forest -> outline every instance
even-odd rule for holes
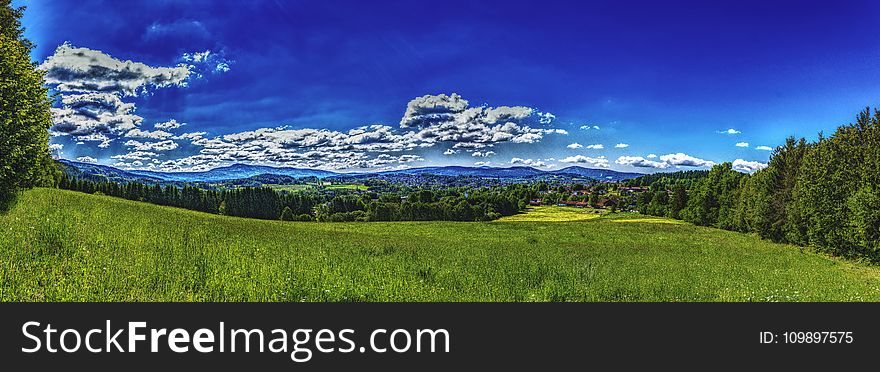
[[[880,158],[880,111],[867,108],[858,114],[854,123],[839,127],[831,136],[820,135],[815,143],[790,137],[772,153],[767,167],[750,175],[733,170],[730,162],[716,165],[705,175],[697,173],[657,174],[629,181],[633,184],[650,184],[651,191],[639,195],[635,208],[642,213],[680,219],[699,225],[756,234],[771,241],[813,247],[825,253],[875,262],[880,261]]]
[[[190,186],[178,187],[171,185],[148,185],[137,182],[118,183],[107,181],[102,182],[73,178],[63,173],[58,182],[59,188],[89,193],[105,195],[210,213],[249,218],[294,221],[348,222],[353,221],[424,221],[435,220],[458,221],[487,221],[518,213],[524,209],[535,194],[535,188],[525,185],[515,185],[487,188],[449,187],[424,188],[406,192],[374,192],[354,193],[342,191],[331,193],[322,193],[309,191],[287,192],[265,187],[244,187],[217,191]]]

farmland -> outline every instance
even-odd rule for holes
[[[800,248],[768,242],[751,235],[703,227],[662,218],[623,213],[603,214],[587,209],[544,207],[492,222],[399,222],[331,223],[266,221],[214,215],[113,198],[52,189],[35,189],[24,193],[11,211],[0,217],[0,300],[13,301],[880,301],[880,268],[827,257]]]

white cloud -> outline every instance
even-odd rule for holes
[[[748,161],[741,159],[735,159],[732,164],[732,168],[736,170],[741,172],[750,173],[766,168],[768,164],[754,161]]]
[[[88,156],[81,156],[76,158],[76,161],[83,163],[97,163],[98,161],[96,158]]]
[[[207,133],[205,132],[187,132],[189,133],[184,133],[180,135],[173,137],[173,139],[179,139],[192,141],[196,141],[204,138],[203,136]]]
[[[597,150],[604,149],[604,145],[600,144],[594,144],[586,146],[587,149],[592,149]]]
[[[136,96],[150,87],[184,86],[190,73],[189,66],[179,65],[175,67],[154,67],[138,62],[118,60],[100,51],[84,48],[77,48],[65,43],[58,47],[53,55],[38,67],[45,72],[46,84],[54,85],[56,90],[63,92],[103,92],[116,93],[128,96]]]
[[[472,153],[472,157],[490,157],[496,154],[492,151],[479,152],[481,151],[476,151]]]
[[[121,160],[150,160],[155,157],[160,155],[154,152],[144,151],[134,151],[126,154],[118,155],[111,156],[112,159]]]
[[[215,52],[210,50],[206,50],[202,52],[198,52],[184,53],[180,59],[186,62],[197,78],[201,78],[208,74],[218,74],[230,71],[230,65],[234,62],[226,58],[223,52]]]
[[[627,165],[635,167],[644,168],[649,168],[664,169],[669,167],[670,165],[664,161],[665,162],[660,162],[649,160],[639,156],[620,156],[615,162],[616,164],[623,165]]]
[[[492,107],[485,106],[469,107],[469,101],[454,93],[448,96],[444,94],[418,97],[410,101],[400,123],[401,128],[414,130],[414,136],[420,141],[430,144],[441,142],[455,142],[454,148],[481,148],[490,144],[506,142],[519,143],[532,143],[539,142],[545,134],[567,134],[566,130],[550,128],[541,128],[553,114],[539,113],[534,109],[521,106],[510,107],[506,106]],[[464,143],[469,145],[458,145]]]
[[[62,149],[63,149],[64,145],[62,144],[49,144],[48,149],[51,151],[58,151]]]
[[[682,153],[676,153],[674,154],[669,154],[660,156],[661,161],[663,161],[671,165],[677,166],[696,167],[708,166],[709,167],[715,165],[715,163],[711,161],[701,159]]]
[[[142,142],[134,140],[129,140],[123,144],[138,151],[169,151],[178,148],[178,144],[172,140],[168,140],[157,142]]]
[[[597,167],[606,168],[611,167],[608,160],[605,156],[600,156],[595,158],[581,155],[574,156],[569,156],[559,161],[565,163],[585,164],[589,164]]]
[[[648,168],[665,169],[674,166],[696,167],[709,166],[714,166],[714,162],[701,159],[682,153],[664,155],[659,157],[660,161],[649,160],[640,156],[621,156],[614,162],[617,164],[643,168]],[[647,158],[656,158],[656,155],[652,154]]]
[[[737,147],[749,147],[749,143],[747,142],[739,142],[734,145]]]
[[[473,164],[476,166],[488,166],[492,163],[489,161],[480,161]]]
[[[573,143],[566,146],[566,147],[570,149],[576,149],[583,148],[583,145],[582,145],[578,143]]]
[[[168,130],[180,128],[183,125],[185,125],[185,123],[179,123],[174,119],[172,119],[166,122],[158,123],[154,124],[154,128],[156,129],[163,130]]]
[[[77,144],[83,144],[86,142],[100,142],[98,146],[100,148],[108,148],[113,140],[108,137],[102,133],[93,133],[86,135],[80,136],[76,136]]]
[[[556,117],[553,113],[543,112],[538,114],[540,124],[550,124]]]
[[[718,133],[725,134],[733,135],[743,133],[740,131],[732,128],[728,128],[730,129],[719,131],[718,132]]]
[[[521,158],[517,157],[515,157],[510,160],[510,164],[520,164],[529,166],[534,167],[548,167],[548,165],[544,162],[540,160],[526,159]]]
[[[53,125],[49,130],[56,132],[78,136],[86,136],[99,133],[104,134],[119,134],[135,128],[141,124],[143,118],[133,113],[135,104],[122,102],[117,95],[106,93],[88,93],[82,94],[63,95],[60,108],[53,108]]]
[[[647,155],[647,157],[648,159],[657,158],[657,155],[652,153],[652,154]]]
[[[456,150],[450,149],[446,149],[448,150],[444,151],[443,155],[453,155],[458,153],[458,151]]]
[[[587,130],[592,129],[596,130],[601,129],[596,125],[583,125],[579,127],[582,130]]]
[[[162,140],[174,137],[175,136],[171,133],[160,130],[152,131],[144,131],[137,128],[127,131],[124,137],[130,138],[141,138]]]
[[[626,148],[630,146],[629,144],[623,143],[619,143],[615,145],[615,148]]]
[[[764,146],[762,145],[761,146],[757,146],[754,148],[758,150],[769,151],[773,151],[773,148],[768,146]]]

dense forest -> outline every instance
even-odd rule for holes
[[[188,186],[180,188],[172,185],[148,185],[137,182],[119,183],[106,181],[102,182],[72,178],[64,174],[58,183],[60,188],[90,193],[96,193],[129,199],[211,213],[250,218],[307,221],[422,221],[437,220],[460,221],[485,221],[515,214],[523,210],[535,193],[535,188],[525,185],[512,185],[503,187],[481,188],[456,187],[423,189],[404,193],[387,192],[381,193],[374,192],[329,194],[314,192],[292,192],[280,191],[265,187],[246,187],[217,191]]]
[[[839,127],[829,138],[821,134],[816,142],[790,138],[773,152],[767,168],[748,175],[733,170],[730,163],[716,165],[705,176],[694,178],[689,182],[670,182],[688,177],[653,176],[631,181],[635,185],[649,183],[652,191],[639,195],[636,208],[643,213],[686,220],[695,224],[757,234],[764,238],[779,242],[813,246],[829,254],[880,261],[880,111],[866,109],[857,116],[855,123]]]

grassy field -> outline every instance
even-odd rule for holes
[[[816,255],[795,247],[770,243],[753,236],[628,214],[597,215],[588,210],[541,208],[521,216],[487,223],[425,222],[371,223],[313,223],[262,221],[211,215],[100,196],[40,188],[25,193],[12,211],[0,217],[0,300],[11,301],[845,301],[880,301],[880,269]]]

